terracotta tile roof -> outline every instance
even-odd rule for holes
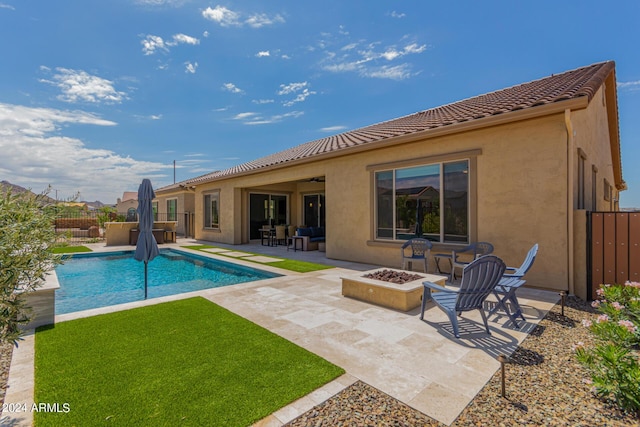
[[[289,162],[313,157],[367,144],[388,140],[392,138],[484,118],[578,98],[585,97],[590,101],[615,66],[614,61],[607,61],[580,68],[486,94],[470,98],[384,122],[305,143],[289,149],[221,171],[216,171],[187,181],[191,183],[199,183],[259,170]]]

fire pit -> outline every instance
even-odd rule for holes
[[[393,269],[377,269],[361,273],[342,277],[342,295],[367,302],[402,311],[409,311],[421,305],[423,281],[431,281],[444,287],[446,276],[421,273],[416,273]]]

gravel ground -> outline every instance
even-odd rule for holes
[[[506,398],[501,398],[501,376],[499,370],[454,422],[451,426],[639,426],[640,420],[636,415],[622,413],[609,403],[597,399],[584,381],[587,377],[586,371],[577,362],[571,349],[572,345],[580,341],[588,345],[592,342],[590,332],[580,324],[583,319],[595,319],[596,315],[590,305],[576,298],[568,296],[563,317],[559,305],[553,308],[510,358],[510,362],[506,364]],[[444,425],[413,409],[365,383],[358,382],[289,423],[288,427],[315,426],[440,426]]]
[[[587,377],[585,370],[576,361],[571,348],[572,344],[582,341],[588,345],[592,342],[591,334],[580,324],[583,319],[595,319],[594,310],[586,303],[576,298],[568,297],[565,308],[565,316],[560,315],[560,306],[554,307],[510,358],[510,362],[506,366],[506,398],[502,398],[500,372],[496,373],[451,426],[640,426],[638,415],[622,413],[609,403],[596,398],[584,381]],[[444,426],[438,422],[361,381],[356,383],[286,425],[291,427],[310,426]],[[3,402],[12,350],[11,345],[0,345],[0,402]]]

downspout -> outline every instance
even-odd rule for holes
[[[567,261],[568,283],[568,292],[571,296],[575,294],[574,279],[574,234],[573,230],[574,226],[574,198],[573,194],[574,184],[574,174],[573,167],[576,153],[575,146],[575,135],[571,120],[571,110],[566,108],[564,116],[567,135],[567,198],[566,202],[567,214],[566,224],[567,230]]]

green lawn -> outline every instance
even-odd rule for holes
[[[51,248],[51,252],[58,254],[76,253],[87,252],[91,252],[93,251],[89,248],[85,246],[61,246],[59,247],[55,247]]]
[[[242,258],[243,260],[271,266],[297,272],[307,272],[335,268],[332,266],[308,262],[289,259],[268,255],[271,258],[280,258],[280,261],[264,263],[254,261],[250,259]],[[215,246],[207,245],[195,245],[191,246],[181,246],[188,249],[203,251],[205,249],[215,248],[224,249]],[[244,251],[240,251],[253,255],[265,255]],[[220,252],[215,255],[225,256],[224,252]],[[228,257],[231,258],[238,258],[236,257]]]
[[[36,426],[92,426],[99,425],[146,426],[204,425],[211,426],[248,426],[342,374],[344,370],[251,322],[203,298],[193,298],[61,323],[37,329],[35,347],[35,402],[68,404],[69,412],[38,412],[34,413]]]

